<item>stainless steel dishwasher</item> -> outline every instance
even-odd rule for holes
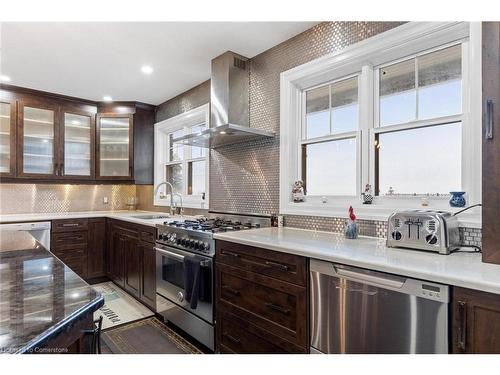
[[[449,286],[379,272],[311,259],[310,265],[311,308],[311,353],[448,353],[448,320]]]

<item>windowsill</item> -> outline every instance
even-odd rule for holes
[[[349,206],[353,207],[356,218],[364,220],[374,220],[387,221],[389,216],[394,212],[398,211],[415,209],[422,210],[438,210],[447,211],[453,213],[461,210],[463,208],[454,208],[441,204],[437,205],[436,202],[430,202],[429,206],[422,206],[417,204],[399,205],[375,204],[369,205],[365,205],[359,202],[352,203],[347,201],[342,204],[326,204],[306,202],[296,203],[290,202],[280,210],[280,214],[296,215],[305,216],[342,217],[347,218],[347,213]],[[482,228],[481,219],[481,208],[474,208],[469,212],[465,212],[457,217],[460,227]],[[354,197],[353,201],[358,200]]]
[[[207,210],[209,206],[209,205],[208,201],[204,200],[205,201],[198,201],[200,202],[193,201],[189,201],[183,202],[182,207],[185,208],[190,208],[194,209]],[[164,199],[160,199],[156,198],[157,199],[154,199],[153,205],[159,207],[170,207],[170,202],[169,198]]]

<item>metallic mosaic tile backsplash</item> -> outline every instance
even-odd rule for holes
[[[390,29],[401,24],[393,22],[324,22],[274,47],[251,59],[250,66],[250,127],[279,132],[280,73],[294,67]],[[275,140],[259,141],[212,151],[210,165],[210,209],[217,211],[230,211],[246,213],[268,214],[278,212],[279,206],[279,138]]]
[[[342,233],[344,229],[346,218],[341,218],[313,216],[286,215],[284,219],[284,225],[290,227],[313,230]],[[371,220],[358,220],[359,224],[359,235],[386,238],[388,228],[387,221]],[[460,227],[459,229],[460,243],[466,246],[475,246],[482,247],[481,234],[482,232],[480,228],[474,228]]]
[[[0,214],[67,212],[102,210],[114,210],[127,209],[126,203],[128,198],[136,196],[136,185],[73,185],[51,184],[12,184],[0,183]],[[108,197],[108,204],[103,203],[103,197]]]

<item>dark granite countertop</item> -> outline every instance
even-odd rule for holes
[[[37,242],[28,233],[8,231],[0,231],[0,353],[20,353],[27,352],[49,340],[82,315],[91,313],[103,305],[103,297],[56,257]]]

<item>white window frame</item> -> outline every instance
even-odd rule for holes
[[[191,159],[190,146],[183,145],[183,159],[178,161],[173,161],[169,160],[169,150],[170,146],[169,134],[181,129],[185,129],[185,134],[189,134],[191,127],[205,123],[209,128],[209,103],[206,104],[155,124],[154,127],[155,148],[154,153],[154,188],[160,183],[166,181],[166,165],[181,164],[183,169],[184,188],[182,192],[174,192],[181,194],[183,202],[183,207],[191,208],[206,209],[209,207],[209,158],[210,150],[205,150],[205,156]],[[188,162],[199,161],[205,160],[205,185],[206,183],[205,199],[202,199],[202,195],[196,195],[188,194]],[[158,194],[153,197],[153,204],[156,206],[170,206],[169,194],[164,198],[160,198]]]
[[[464,40],[462,56],[462,139],[462,187],[467,193],[466,197],[468,204],[481,203],[481,28],[478,22],[410,22],[367,39],[346,48],[281,73],[280,80],[280,214],[346,217],[349,205],[353,206],[358,217],[362,219],[386,220],[392,211],[404,209],[422,209],[419,197],[375,197],[373,205],[362,205],[361,186],[374,182],[374,157],[373,142],[378,123],[377,94],[377,68],[421,53]],[[322,199],[308,198],[302,203],[294,203],[291,198],[291,189],[294,181],[301,179],[300,148],[304,111],[303,94],[304,90],[346,77],[359,73],[358,88],[359,107],[358,162],[357,197],[329,197],[325,204]],[[480,209],[459,216],[460,224],[475,227],[481,227]],[[457,210],[448,205],[448,198],[430,198],[428,209],[444,209],[452,212]]]

